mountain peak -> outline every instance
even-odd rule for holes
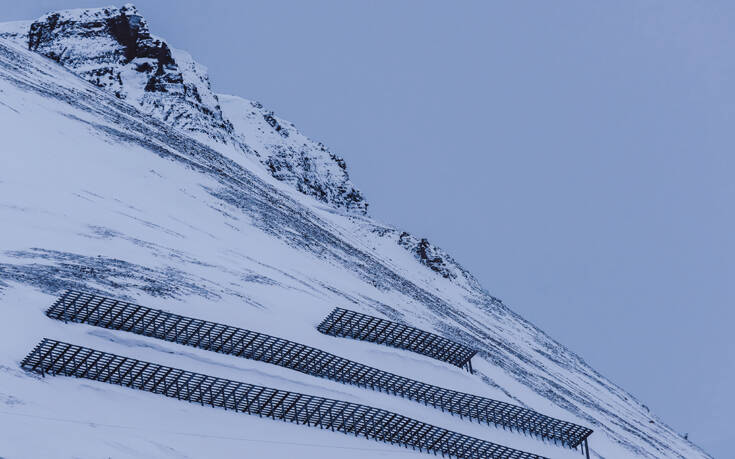
[[[151,35],[145,20],[131,3],[120,8],[112,7],[67,10],[50,13],[31,23],[27,39],[28,48],[51,58],[97,86],[107,90],[152,115],[182,130],[226,143],[232,139],[232,125],[223,118],[216,96],[211,91],[205,69],[195,67],[194,72],[204,72],[198,78],[186,79],[178,60],[191,61],[185,54],[174,50],[162,39]]]
[[[256,116],[252,117],[250,101],[245,101],[245,113],[236,107],[228,115],[223,112],[219,98],[212,90],[206,68],[198,63],[186,52],[173,48],[163,39],[152,34],[145,19],[132,3],[124,6],[65,10],[49,13],[34,21],[0,24],[0,38],[10,39],[57,62],[91,83],[111,93],[142,111],[208,144],[222,144],[231,146],[240,154],[254,156],[274,178],[289,184],[298,191],[339,208],[364,215],[368,206],[362,195],[351,182],[343,159],[327,150],[323,145],[298,133],[291,124],[260,108],[255,107]],[[287,138],[290,131],[295,135]]]

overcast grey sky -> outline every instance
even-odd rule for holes
[[[735,3],[724,1],[515,1],[494,2],[364,1],[140,1],[135,2],[153,31],[209,67],[214,90],[258,100],[346,158],[351,175],[371,203],[371,214],[446,248],[493,293],[637,397],[669,423],[716,457],[732,457],[732,413],[735,409],[735,311],[735,130],[732,125],[735,106]],[[52,9],[105,5],[110,0],[43,0],[2,3],[0,20],[34,18]]]

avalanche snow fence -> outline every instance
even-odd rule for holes
[[[335,308],[322,322],[317,328],[322,333],[334,336],[346,337],[373,342],[411,351],[417,353],[461,367],[465,367],[471,371],[471,359],[478,351],[438,335],[409,326],[353,311],[340,308]]]
[[[21,363],[23,369],[43,375],[63,375],[120,385],[187,401],[271,418],[321,428],[399,445],[429,453],[476,459],[492,458],[529,459],[543,458],[537,455],[513,449],[438,427],[388,411],[368,406],[239,382],[173,368],[49,339],[43,339]]]
[[[64,294],[45,312],[52,319],[88,324],[114,330],[121,330],[212,351],[273,364],[315,376],[384,392],[410,399],[459,416],[537,436],[573,448],[586,445],[586,439],[593,432],[588,428],[540,414],[534,411],[500,401],[439,387],[384,371],[309,346],[261,333],[178,315],[159,310],[87,293],[69,290]]]

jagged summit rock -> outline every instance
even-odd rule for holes
[[[51,58],[90,82],[109,91],[146,112],[182,130],[204,135],[222,142],[232,141],[233,129],[231,124],[224,119],[217,99],[211,90],[205,68],[196,64],[188,54],[171,48],[164,40],[151,35],[146,22],[133,5],[128,4],[120,8],[110,7],[94,9],[67,10],[50,13],[31,23],[27,37],[28,48]]]
[[[229,111],[224,114],[219,95],[213,93],[206,68],[198,63],[186,52],[173,48],[163,39],[151,34],[147,22],[132,3],[119,7],[65,10],[49,13],[35,20],[0,24],[0,38],[10,39],[57,62],[93,84],[110,92],[141,110],[200,140],[229,145],[244,155],[254,155],[272,176],[291,185],[302,193],[350,212],[366,214],[367,204],[359,190],[350,181],[344,160],[331,152],[322,144],[309,139],[297,131],[291,123],[282,120],[256,103],[227,95]]]
[[[360,192],[350,181],[345,162],[342,158],[331,152],[322,143],[313,141],[298,131],[293,124],[278,117],[260,103],[243,99],[240,97],[218,94],[224,114],[233,124],[244,142],[261,157],[263,163],[274,177],[290,184],[303,193],[345,209],[362,214],[366,213],[368,205]]]

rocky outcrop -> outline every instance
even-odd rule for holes
[[[48,14],[35,21],[0,24],[0,37],[19,43],[54,60],[93,84],[136,106],[142,111],[198,138],[233,146],[245,155],[254,153],[275,179],[288,183],[302,193],[351,212],[365,214],[368,206],[362,195],[349,180],[344,160],[327,150],[325,146],[300,134],[292,124],[280,119],[259,104],[243,100],[231,102],[229,113],[223,113],[219,98],[211,89],[206,69],[185,52],[171,48],[165,41],[151,34],[145,20],[132,4],[121,7],[67,10]]]
[[[261,160],[274,177],[291,185],[301,192],[349,211],[364,214],[367,210],[368,205],[361,194],[350,181],[345,162],[342,158],[331,152],[322,143],[314,141],[305,136],[291,123],[281,119],[261,104],[234,96],[218,95],[224,114],[233,124],[237,133],[245,144],[259,155]]]
[[[400,235],[398,239],[398,244],[407,250],[413,253],[417,260],[422,264],[441,275],[445,278],[450,279],[457,279],[457,274],[449,263],[454,264],[452,260],[444,261],[449,256],[436,247],[430,244],[426,238],[419,239],[404,231]]]
[[[226,143],[232,141],[233,129],[231,123],[224,119],[217,99],[211,90],[205,69],[194,62],[188,54],[171,48],[161,39],[151,35],[146,22],[133,5],[128,4],[120,8],[113,7],[94,9],[68,10],[50,13],[31,23],[27,38],[28,48],[55,60],[88,81],[109,91],[144,111],[180,129]]]

